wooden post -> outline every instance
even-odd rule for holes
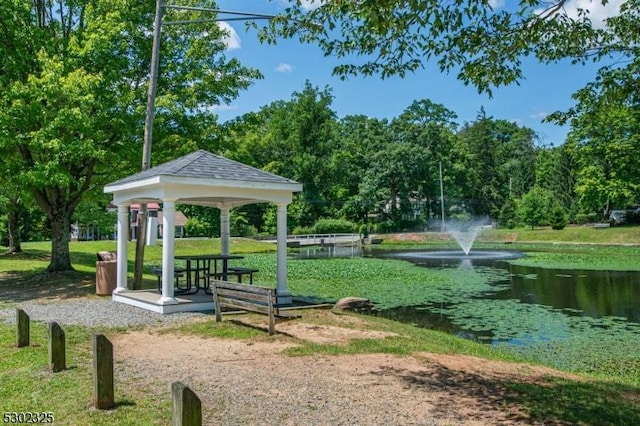
[[[17,346],[18,348],[30,345],[30,318],[26,312],[21,309],[16,308],[16,325],[17,323],[16,336]]]
[[[48,322],[48,328],[49,342],[48,346],[49,362],[49,366],[52,372],[58,372],[64,370],[66,367],[65,340],[65,334],[61,327],[55,322]]]
[[[202,426],[202,421],[201,402],[198,396],[188,387],[180,382],[173,382],[172,387],[173,413],[173,426]]]
[[[98,409],[110,409],[115,407],[114,392],[113,350],[113,345],[103,334],[95,333],[92,338],[93,354],[94,386],[94,406]]]

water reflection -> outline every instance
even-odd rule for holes
[[[463,298],[455,297],[456,288],[443,288],[440,295],[434,296],[432,303],[415,306],[404,306],[381,310],[380,316],[423,327],[441,330],[463,337],[489,343],[507,343],[511,345],[522,345],[573,338],[578,333],[591,333],[595,330],[627,329],[635,333],[640,332],[640,272],[628,272],[550,269],[513,265],[505,261],[461,259],[427,259],[405,255],[404,258],[422,267],[473,270],[478,273],[500,270],[491,274],[493,278],[488,289],[468,294]],[[397,258],[397,254],[384,251],[376,256]]]

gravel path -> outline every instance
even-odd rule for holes
[[[30,316],[31,320],[47,322],[54,321],[61,325],[80,325],[90,327],[110,328],[115,327],[130,327],[148,325],[160,325],[179,324],[199,318],[207,317],[211,314],[201,313],[179,313],[168,315],[164,315],[145,310],[121,303],[114,302],[110,299],[76,299],[72,300],[62,300],[41,302],[34,300],[23,302],[18,306]],[[15,308],[0,309],[0,320],[9,323],[15,323]]]

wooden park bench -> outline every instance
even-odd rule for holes
[[[268,316],[269,320],[269,335],[275,334],[275,324],[276,318],[293,318],[294,316],[285,315],[281,313],[277,301],[276,289],[218,280],[211,280],[216,318],[216,322],[222,321],[222,308],[228,308],[237,309],[264,314]]]

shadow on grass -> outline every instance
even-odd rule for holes
[[[35,272],[27,272],[22,271],[5,273],[0,280],[0,291],[5,302],[21,302],[29,300],[46,298],[53,299],[67,299],[80,297],[95,294],[95,273],[87,272],[70,271],[47,273],[43,271]]]
[[[47,273],[46,269],[50,261],[50,254],[47,250],[31,249],[19,253],[11,254],[0,254],[0,261],[10,268],[4,267],[4,272],[0,272],[0,293],[3,302],[12,303],[17,303],[35,299],[68,299],[96,295],[96,276],[95,271],[97,258],[94,252],[71,251],[72,264],[79,270]],[[145,278],[142,285],[142,289],[152,289],[157,287],[157,281]],[[128,270],[132,271],[134,267],[133,262],[128,261]],[[146,272],[150,272],[150,266],[145,265]]]
[[[461,398],[459,403],[479,414],[476,420],[495,421],[485,407],[493,407],[501,411],[509,421],[540,424],[631,425],[640,425],[640,392],[638,388],[621,384],[596,381],[578,381],[555,377],[531,377],[507,375],[498,378],[494,375],[487,377],[477,374],[453,370],[438,364],[431,372],[413,372],[405,370],[383,370],[378,373],[395,375],[412,387],[428,391],[443,391],[450,394],[453,398]],[[451,406],[451,400],[442,400],[436,410],[449,411]]]

